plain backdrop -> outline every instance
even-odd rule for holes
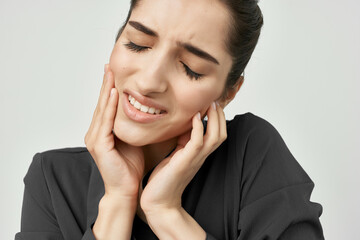
[[[232,119],[234,115],[251,112],[269,121],[279,132],[294,156],[316,184],[310,200],[323,204],[323,213],[320,219],[327,239],[354,239],[358,237],[360,196],[359,192],[360,118],[359,104],[360,76],[360,25],[359,2],[355,0],[336,1],[332,0],[270,0],[259,2],[264,16],[264,25],[259,42],[245,73],[246,80],[236,98],[225,110],[227,119]],[[130,1],[58,0],[0,0],[0,106],[1,110],[0,139],[0,178],[1,198],[0,239],[14,239],[15,232],[19,232],[24,184],[23,179],[35,153],[51,149],[68,147],[85,146],[83,140],[92,118],[102,81],[104,64],[108,62],[118,29],[125,19]]]

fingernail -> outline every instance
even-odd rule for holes
[[[212,104],[213,109],[216,110],[216,105],[214,101]]]
[[[200,120],[201,120],[201,117],[200,112],[198,112],[196,117]]]
[[[114,96],[113,95],[115,92],[115,88],[113,88],[112,87],[110,96]]]

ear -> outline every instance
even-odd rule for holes
[[[223,109],[226,106],[233,100],[237,93],[240,89],[244,81],[244,76],[240,76],[238,80],[237,80],[235,85],[231,88],[227,90],[226,96],[223,97],[219,102],[220,105]]]

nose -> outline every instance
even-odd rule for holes
[[[143,65],[141,68],[141,74],[136,79],[136,84],[140,93],[145,96],[146,95],[150,95],[154,93],[163,93],[167,90],[168,86],[168,76],[167,78],[169,67],[169,63],[168,56],[164,51],[163,53],[154,51],[153,53],[148,55],[148,58],[144,59]]]

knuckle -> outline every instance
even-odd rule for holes
[[[98,115],[100,111],[100,106],[98,105],[95,110],[94,113],[94,117]]]
[[[227,138],[227,134],[225,134],[223,138],[223,140],[224,142]]]
[[[86,147],[88,150],[88,151],[92,153],[95,152],[95,148],[96,144],[94,144],[94,142],[92,138],[88,137],[86,137],[85,140]]]
[[[93,129],[91,125],[90,127],[86,133],[84,137],[84,142],[87,143],[91,140],[93,133]]]
[[[104,108],[105,107],[101,106],[100,102],[97,110],[96,115],[100,115],[104,112]]]
[[[101,150],[98,144],[96,144],[92,146],[92,152],[96,155],[98,155],[101,151]]]
[[[216,146],[217,142],[218,144],[219,138],[218,137],[211,135],[213,136],[209,136],[209,145],[212,147]]]
[[[210,144],[209,144],[211,148],[216,148],[218,144],[218,141],[216,140],[212,141],[210,141]]]
[[[86,145],[89,152],[92,153],[94,152],[94,149],[92,145],[88,144]]]
[[[106,111],[105,111],[102,117],[103,122],[102,125],[103,127],[104,125],[103,124],[109,121],[111,118],[109,111],[110,110]]]
[[[88,131],[85,136],[84,139],[84,143],[87,145],[91,145],[89,144],[91,139],[91,135],[90,131]]]
[[[224,141],[227,139],[227,134],[225,133],[221,135],[221,140]]]
[[[221,136],[213,136],[209,137],[209,138],[207,142],[207,148],[211,150],[213,150],[217,148],[221,143],[223,141]]]
[[[194,149],[198,151],[199,150],[203,147],[203,142],[201,141],[194,141],[193,146]]]

